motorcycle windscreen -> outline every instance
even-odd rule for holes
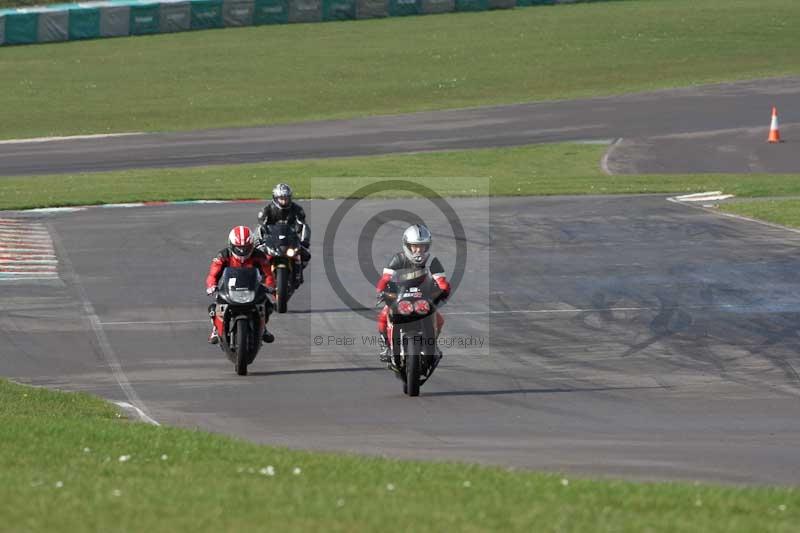
[[[281,245],[291,245],[296,239],[296,231],[293,226],[285,223],[277,223],[279,224],[270,225],[268,228],[270,236],[273,238],[275,243]]]
[[[226,292],[238,290],[246,290],[255,291],[262,280],[261,272],[256,268],[247,268],[227,267],[224,270],[219,283],[219,288],[221,292]]]

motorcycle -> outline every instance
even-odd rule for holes
[[[266,232],[263,227],[259,227],[259,243],[257,247],[272,257],[271,266],[275,282],[275,302],[278,313],[286,313],[289,299],[301,284],[302,262],[300,251],[300,240],[293,227],[285,223],[278,223],[267,227]]]
[[[260,270],[253,268],[242,268],[226,267],[223,272],[217,287],[216,304],[208,309],[220,338],[219,345],[230,361],[234,364],[236,373],[242,376],[247,375],[247,368],[254,360],[260,348],[262,336],[265,328],[265,304],[267,293]]]
[[[436,348],[436,332],[435,315],[441,292],[435,284],[428,279],[419,287],[396,285],[397,292],[383,292],[383,301],[389,308],[387,328],[391,358],[390,368],[403,383],[403,393],[413,397],[418,396],[420,388],[431,376],[438,364],[441,356]]]

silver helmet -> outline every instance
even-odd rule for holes
[[[430,248],[432,241],[432,236],[430,230],[424,225],[420,224],[416,224],[409,227],[404,231],[403,238],[403,250],[406,257],[416,266],[423,266],[426,264],[430,254]],[[409,247],[412,245],[419,245],[418,249],[414,251]]]
[[[287,209],[291,203],[293,191],[291,187],[285,183],[279,183],[272,190],[273,201],[274,205],[280,209]]]

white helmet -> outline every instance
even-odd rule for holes
[[[425,225],[420,224],[416,224],[409,227],[404,231],[403,238],[403,250],[406,257],[415,265],[420,267],[425,265],[429,257],[429,252],[432,241],[432,237],[431,233]],[[415,253],[409,248],[411,244],[423,247]]]
[[[273,204],[280,209],[287,209],[291,203],[293,191],[289,185],[285,183],[279,183],[274,187],[272,192],[273,198]]]

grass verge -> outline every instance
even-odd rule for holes
[[[560,144],[541,144],[509,148],[470,150],[253,164],[167,169],[152,169],[69,175],[6,177],[0,178],[0,210],[140,201],[176,201],[198,199],[234,199],[267,197],[273,184],[279,181],[291,181],[299,198],[343,196],[350,193],[363,177],[391,178],[398,177],[436,178],[432,183],[436,191],[443,196],[472,196],[473,190],[484,191],[486,178],[490,178],[490,193],[496,196],[511,195],[682,193],[720,190],[744,197],[800,195],[800,175],[605,175],[598,165],[606,146],[564,143]],[[316,180],[312,191],[311,183],[314,177],[336,178],[328,180]],[[320,189],[319,183],[327,183],[328,189]]]
[[[585,480],[461,464],[413,462],[296,451],[257,445],[208,433],[126,422],[109,404],[86,395],[27,388],[0,379],[0,500],[4,502],[3,528],[14,531],[244,531],[258,529],[288,531],[655,531],[793,532],[800,517],[800,494],[790,489],[723,487],[674,483],[649,484]]]
[[[0,48],[0,105],[3,110],[0,138],[134,131],[175,130],[252,125],[610,94],[713,82],[800,73],[800,3],[795,0],[632,0],[624,1],[362,21],[267,26],[79,42]]]
[[[720,210],[766,221],[785,226],[800,228],[800,199],[792,198],[794,199],[772,199],[760,201],[746,202],[740,202],[725,203],[718,206]]]

